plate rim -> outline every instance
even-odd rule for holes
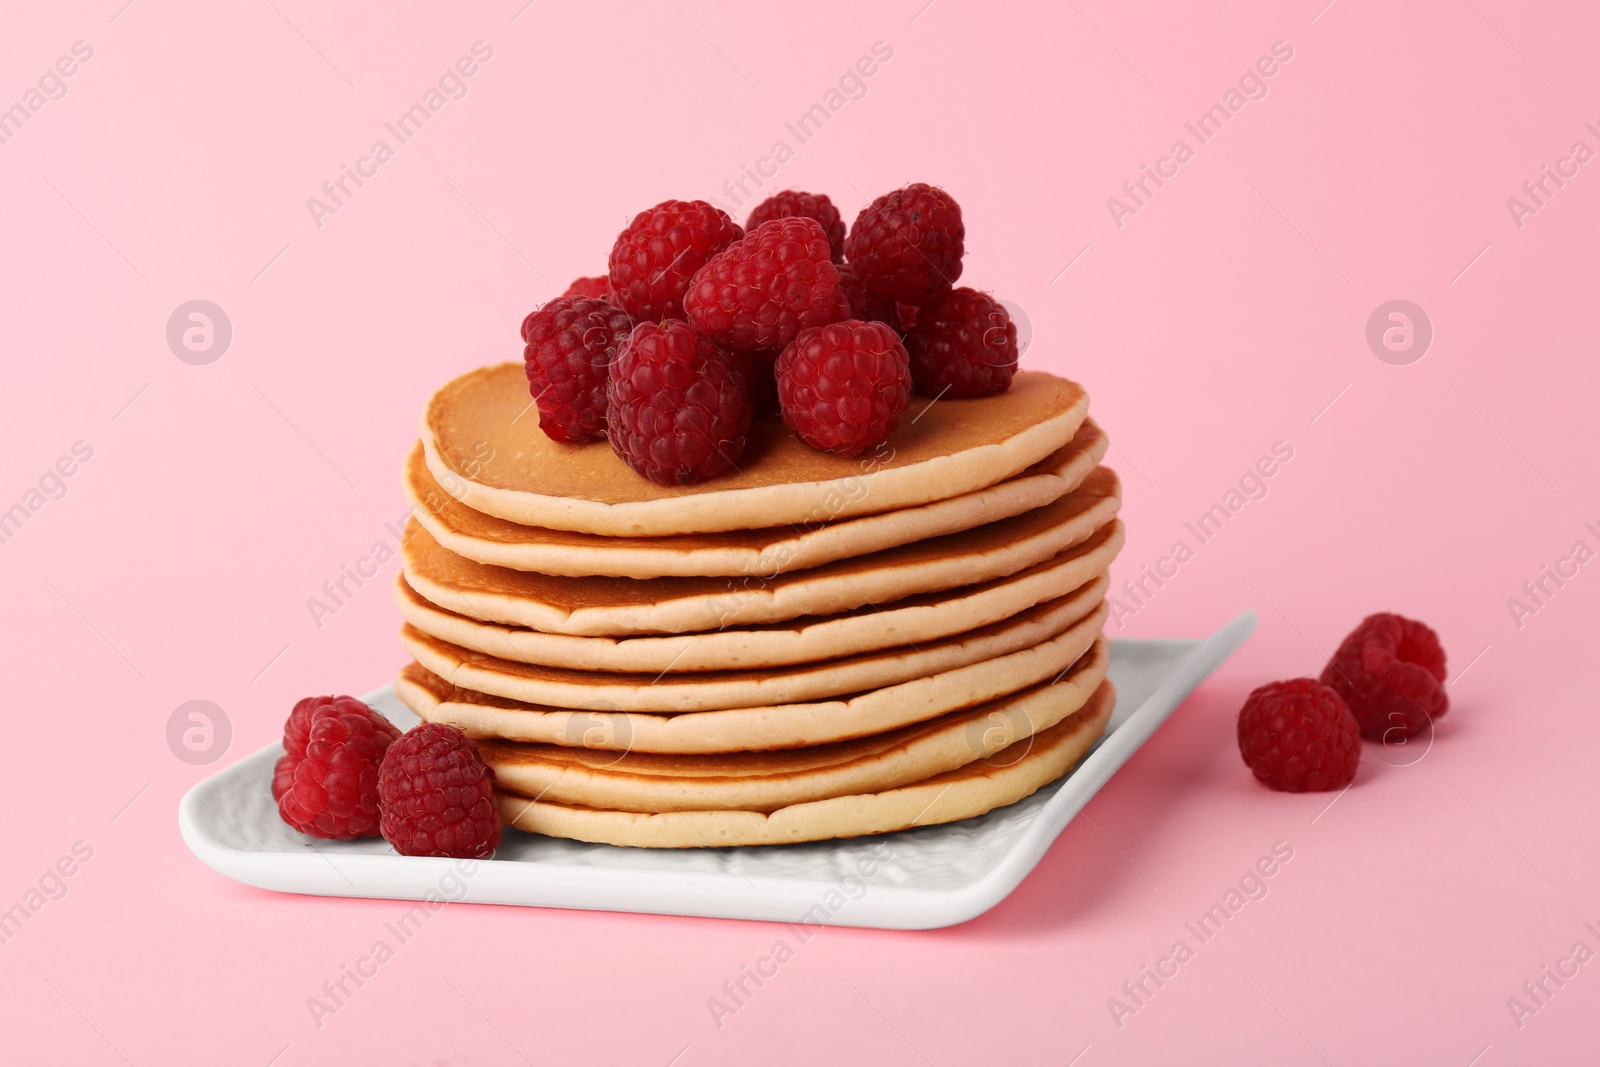
[[[1016,842],[979,879],[948,889],[872,884],[871,891],[817,925],[897,929],[932,929],[964,923],[990,910],[1019,886],[1074,818],[1191,693],[1250,637],[1258,621],[1254,609],[1247,609],[1202,639],[1142,638],[1117,640],[1146,645],[1190,645],[1190,651],[1136,710],[1094,746],[1037,813]],[[465,902],[796,923],[825,891],[825,885],[754,873],[663,870],[491,859],[478,862]],[[218,840],[203,824],[202,806],[210,795],[249,765],[278,758],[282,743],[271,743],[206,776],[186,791],[178,806],[178,825],[185,844],[202,863],[229,879],[273,892],[399,900],[422,899],[423,895],[408,888],[386,893],[378,885],[360,889],[350,877],[370,873],[377,882],[401,856],[341,854],[338,865],[314,847],[303,858],[321,855],[352,891],[326,885],[327,893],[305,887],[287,888],[268,869],[296,853],[238,849]],[[405,857],[414,877],[436,885],[458,861],[427,857]],[[537,870],[546,901],[498,899],[493,887],[514,885]],[[615,885],[593,904],[565,899],[580,888],[594,895],[591,880],[599,875]],[[658,898],[648,907],[619,903],[617,899],[646,885]],[[388,685],[363,697],[369,700],[393,690]],[[778,917],[793,908],[791,918]]]

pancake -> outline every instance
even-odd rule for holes
[[[765,679],[759,669],[720,677],[712,672],[664,675],[658,692],[650,675],[625,675],[614,683],[593,672],[563,672],[470,652],[407,627],[400,634],[400,642],[417,661],[452,685],[527,704],[568,709],[680,713],[775,707],[801,708],[819,701],[835,701],[851,694],[886,693],[890,688],[921,692],[930,688],[942,695],[932,699],[972,699],[951,686],[965,686],[969,678],[992,678],[1005,664],[1053,656],[1062,648],[1077,648],[1077,635],[1069,631],[1091,618],[1103,625],[1110,608],[1102,603],[1071,610],[1049,624],[1054,633],[1034,641],[1008,641],[989,656],[979,658],[959,647],[942,668],[915,647],[870,654],[837,671],[831,661],[812,664]],[[883,681],[859,686],[862,675],[882,675]],[[1078,656],[1076,650],[1066,662],[1042,670],[1060,670]],[[754,701],[741,701],[740,696],[755,697]]]
[[[658,486],[629,470],[604,441],[574,446],[553,441],[539,428],[521,363],[507,363],[473,370],[444,385],[429,401],[422,418],[421,437],[428,469],[450,495],[474,510],[528,526],[631,537],[758,529],[793,523],[816,523],[897,510],[973,492],[1006,480],[1069,443],[1087,415],[1088,396],[1079,385],[1041,372],[1019,371],[1007,392],[986,398],[931,401],[915,396],[895,433],[880,449],[862,457],[841,457],[805,446],[774,414],[755,420],[737,469],[702,484],[679,487]]]
[[[715,810],[772,811],[795,804],[858,793],[877,792],[918,781],[994,755],[1080,711],[1103,680],[1103,672],[1087,670],[930,721],[862,739],[792,750],[719,755],[623,754],[600,750],[491,741],[479,742],[479,752],[495,774],[500,791],[559,804],[643,812]],[[1025,745],[1013,757],[1026,755]]]
[[[1056,637],[1037,646],[944,673],[831,700],[736,709],[668,714],[622,711],[602,705],[587,709],[554,708],[454,687],[417,663],[403,668],[394,685],[399,698],[424,721],[453,724],[471,736],[609,750],[687,754],[752,751],[809,746],[863,737],[924,721],[1014,693],[1066,671],[1103,661],[1108,652],[1100,631],[1108,612],[1103,603],[1094,613]]]
[[[1053,638],[1094,611],[1100,605],[1106,585],[1096,582],[1069,596],[1037,605],[1001,622],[933,642],[891,648],[802,665],[750,670],[679,672],[593,672],[514,662],[460,647],[406,626],[400,635],[403,648],[430,671],[455,686],[540,705],[588,709],[603,707],[624,711],[687,712],[796,703],[874,689],[963,667],[1034,646]]]
[[[928,504],[835,522],[661,537],[610,537],[521,525],[473,510],[446,492],[428,469],[420,442],[408,458],[404,477],[415,517],[436,541],[451,552],[480,563],[552,575],[621,577],[775,575],[968,529],[1046,505],[1075,489],[1103,458],[1109,441],[1093,421],[1085,421],[1070,443],[1013,478],[987,488]]]
[[[666,577],[653,579],[550,576],[476,563],[447,551],[412,519],[403,543],[404,572],[410,587],[441,608],[486,622],[503,622],[546,632],[586,636],[697,632],[848,611],[865,605],[884,604],[912,595],[968,585],[1016,573],[1085,540],[1113,520],[1120,504],[1120,485],[1114,472],[1098,466],[1077,489],[1048,505],[1014,517],[967,530],[771,578]]]
[[[548,836],[625,846],[685,848],[783,844],[884,833],[971,818],[1017,801],[1068,773],[1104,730],[1115,702],[1114,687],[1106,680],[1083,709],[1054,726],[985,759],[897,788],[794,804],[769,812],[738,810],[684,810],[653,814],[599,809],[534,800],[499,792],[496,800],[504,822],[516,828]],[[1012,748],[1025,752],[1017,758]]]
[[[414,591],[401,574],[393,587],[402,618],[420,631],[465,648],[504,658],[580,670],[656,673],[772,667],[823,660],[896,646],[914,645],[989,625],[1044,601],[1064,596],[1090,582],[1105,588],[1104,574],[1124,542],[1120,522],[1104,527],[1085,542],[1011,576],[957,589],[907,598],[882,607],[869,606],[832,616],[799,618],[782,623],[697,634],[614,638],[560,635],[478,621],[437,607]]]

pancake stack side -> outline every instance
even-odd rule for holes
[[[756,419],[737,470],[699,486],[659,487],[630,472],[605,443],[561,445],[540,432],[518,364],[476,370],[448,384],[430,400],[403,475],[413,507],[395,591],[409,663],[395,682],[401,699],[424,720],[454,724],[473,737],[496,776],[498,806],[508,826],[553,836],[639,847],[719,847],[779,844],[884,833],[975,817],[1023,798],[1067,774],[1104,730],[1114,705],[1104,630],[1108,568],[1123,543],[1118,476],[1101,464],[1109,441],[1088,415],[1088,397],[1077,384],[1039,372],[1020,372],[1008,393],[976,400],[914,400],[899,429],[875,451],[848,459],[804,447],[774,415]]]

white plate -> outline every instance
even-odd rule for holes
[[[198,858],[229,878],[269,890],[321,895],[424,900],[431,899],[903,929],[937,928],[970,920],[1004,899],[1034,867],[1064,827],[1193,690],[1247,639],[1256,624],[1255,613],[1249,610],[1204,640],[1114,640],[1109,671],[1120,695],[1106,734],[1071,774],[1019,802],[970,820],[873,837],[805,844],[721,849],[655,850],[589,844],[508,831],[494,859],[479,862],[398,856],[384,841],[314,842],[284,825],[270,796],[271,772],[282,746],[266,748],[194,785],[181,802],[178,822],[185,841]],[[404,730],[417,722],[387,687],[365,699]]]

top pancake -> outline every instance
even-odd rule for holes
[[[1012,478],[977,491],[918,506],[832,522],[702,534],[650,537],[610,537],[513,523],[466,507],[445,491],[429,470],[419,442],[405,464],[406,487],[416,519],[441,546],[474,562],[551,575],[629,577],[775,575],[964,530],[1049,504],[1079,486],[1105,455],[1110,442],[1093,420],[1086,420],[1068,444]]]
[[[695,486],[658,487],[627,468],[605,441],[575,446],[554,442],[540,430],[521,364],[508,363],[473,370],[446,384],[426,405],[420,432],[428,469],[446,491],[471,509],[526,525],[603,535],[643,537],[767,528],[792,523],[816,523],[916,506],[985,488],[1013,476],[1069,443],[1087,415],[1088,396],[1079,385],[1041,372],[1018,372],[1008,392],[986,398],[932,401],[914,397],[898,429],[880,449],[852,459],[818,451],[802,443],[776,416],[759,417],[752,426],[737,470]]]

